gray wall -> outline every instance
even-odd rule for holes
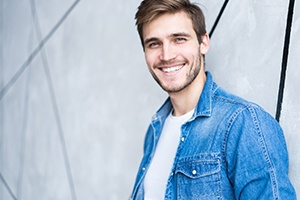
[[[134,24],[134,15],[140,0],[123,1],[119,0],[86,0],[82,1],[60,0],[1,0],[0,5],[0,40],[1,44],[0,55],[0,199],[7,200],[22,199],[26,200],[39,199],[71,200],[116,199],[127,199],[130,194],[142,153],[143,138],[151,117],[167,96],[156,84],[148,73],[139,39]],[[275,117],[285,40],[289,1],[285,0],[246,1],[230,0],[212,36],[210,50],[206,57],[206,68],[212,72],[217,82],[226,89],[259,104]],[[298,93],[300,70],[297,65],[300,61],[299,53],[300,49],[300,3],[295,3],[285,85],[280,123],[284,129],[290,155],[290,178],[300,196],[300,154],[297,146],[300,141],[300,97]],[[197,0],[203,5],[207,20],[207,29],[211,30],[224,3],[224,0]]]

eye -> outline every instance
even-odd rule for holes
[[[161,44],[158,42],[152,42],[148,44],[148,47],[151,48],[155,48],[159,46]]]
[[[175,42],[180,43],[182,43],[186,41],[186,38],[180,37],[176,38],[175,37]]]

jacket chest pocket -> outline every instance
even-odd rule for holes
[[[220,159],[206,154],[199,156],[184,158],[184,162],[178,162],[176,170],[177,198],[180,199],[201,199],[208,200],[217,199],[221,199],[221,191],[220,168],[221,168]]]

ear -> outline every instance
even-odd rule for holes
[[[206,32],[206,34],[202,36],[202,41],[200,45],[200,51],[202,55],[206,54],[208,52],[210,45],[210,41],[209,36]]]

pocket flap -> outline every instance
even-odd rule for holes
[[[219,172],[220,170],[220,163],[217,161],[193,161],[195,162],[191,162],[183,163],[179,164],[177,168],[176,173],[181,173],[185,175],[190,178],[198,178],[214,174]]]

